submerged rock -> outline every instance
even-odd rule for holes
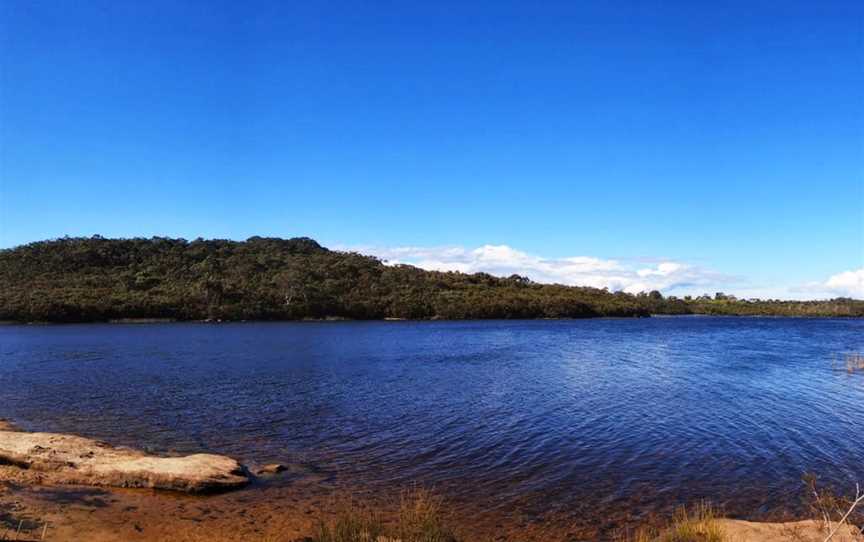
[[[21,431],[21,429],[11,421],[1,418],[0,419],[0,431]]]
[[[162,457],[149,455],[137,450],[116,448],[106,443],[77,436],[48,433],[34,433],[0,430],[0,462],[43,474],[44,481],[50,483],[121,487],[153,488],[189,492],[204,492],[224,490],[242,486],[249,481],[242,465],[232,458],[210,454],[197,454],[180,457]]]
[[[284,465],[276,463],[265,465],[257,469],[256,474],[259,475],[268,475],[277,474],[283,472],[288,469]]]

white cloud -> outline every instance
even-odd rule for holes
[[[864,299],[864,266],[860,269],[842,272],[831,276],[824,284],[824,288],[829,291],[841,296]]]
[[[698,295],[723,291],[735,294],[742,298],[756,297],[766,299],[823,299],[837,297],[864,299],[864,268],[838,273],[824,280],[796,286],[777,282],[760,283],[720,273],[684,262],[661,259],[648,260],[642,259],[606,259],[589,256],[577,256],[558,258],[546,258],[521,251],[507,245],[484,245],[474,249],[456,246],[444,247],[338,247],[379,257],[390,265],[409,264],[428,270],[455,271],[466,273],[486,272],[498,276],[517,274],[528,277],[537,282],[596,287],[633,293],[658,289],[666,295]]]
[[[640,277],[659,276],[669,276],[684,268],[681,264],[673,262],[663,262],[658,265],[656,269],[641,269],[636,272]]]
[[[528,277],[537,282],[608,288],[613,291],[622,290],[632,294],[656,289],[668,294],[679,292],[693,293],[698,288],[700,293],[729,283],[730,277],[681,262],[671,261],[661,261],[654,266],[645,267],[616,260],[585,256],[577,256],[561,258],[546,258],[530,254],[505,245],[484,245],[475,249],[467,249],[463,247],[353,247],[359,252],[377,256],[391,265],[408,264],[429,270],[456,271],[467,273],[485,272],[497,276],[506,276],[517,274]]]
[[[791,288],[790,291],[795,293],[794,297],[801,299],[826,299],[840,297],[848,297],[858,299],[864,299],[864,267],[856,270],[846,271],[835,274],[823,281],[810,282]]]

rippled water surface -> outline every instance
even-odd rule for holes
[[[482,502],[486,508],[523,506],[585,514],[618,507],[650,509],[707,496],[724,504],[730,511],[752,516],[799,503],[802,472],[811,471],[844,486],[864,479],[864,375],[832,369],[832,357],[864,349],[864,320],[683,317],[568,321],[316,323],[20,326],[0,326],[0,416],[14,419],[29,429],[77,433],[153,450],[215,451],[253,462],[280,461],[303,466],[337,486],[396,487],[415,482],[435,486],[453,498]]]

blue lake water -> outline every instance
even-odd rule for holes
[[[845,352],[864,351],[864,320],[677,317],[669,318],[560,321],[388,322],[13,326],[0,327],[0,416],[13,419],[28,429],[75,433],[157,451],[225,453],[250,462],[278,461],[304,465],[333,484],[348,487],[398,487],[414,483],[434,486],[449,496],[507,510],[516,507],[569,511],[586,516],[617,507],[647,511],[707,496],[737,515],[753,516],[799,505],[802,493],[801,475],[809,471],[850,490],[864,479],[864,374],[850,374],[832,367],[832,359]]]

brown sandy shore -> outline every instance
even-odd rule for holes
[[[20,526],[19,540],[44,540],[105,542],[112,541],[302,541],[314,533],[319,522],[331,519],[339,497],[312,476],[296,476],[293,472],[253,474],[229,458],[204,454],[182,458],[161,458],[73,436],[23,432],[0,419],[0,541],[7,530],[12,537]],[[534,520],[498,510],[464,511],[456,502],[446,509],[447,518],[462,541],[550,541],[605,540],[612,538],[610,529],[592,530],[565,522]],[[824,525],[811,520],[785,523],[761,523],[724,519],[720,521],[729,542],[820,541],[825,539]],[[267,480],[274,476],[292,477],[289,484],[280,484],[278,488],[268,487]],[[854,542],[849,530],[831,539],[835,542]],[[375,505],[385,511],[396,503],[391,500]]]

